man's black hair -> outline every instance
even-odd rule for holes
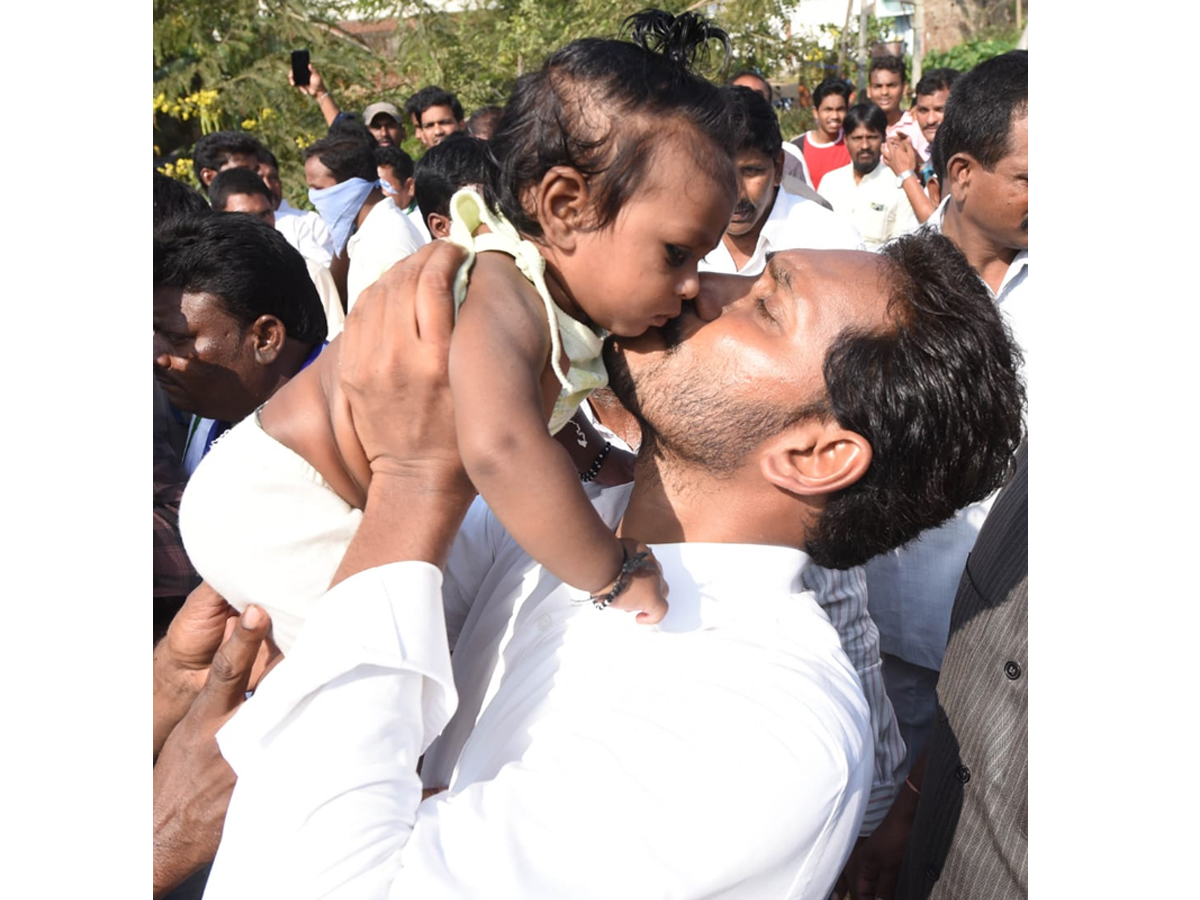
[[[782,149],[782,137],[777,117],[770,103],[757,92],[747,87],[730,85],[722,89],[728,108],[730,120],[730,134],[734,143],[735,153],[747,150],[757,150],[774,159]]]
[[[154,169],[153,206],[153,222],[156,229],[169,219],[185,215],[206,214],[211,212],[209,205],[202,194],[189,186]]]
[[[902,84],[907,84],[907,75],[906,66],[903,58],[895,55],[884,55],[882,56],[873,57],[869,67],[868,78],[870,74],[877,70],[889,71],[895,73],[899,78]]]
[[[1014,50],[981,63],[957,80],[945,107],[945,114],[936,136],[932,158],[939,181],[944,179],[946,162],[957,153],[969,154],[990,172],[1009,153],[1012,123],[1028,113],[1028,51]]]
[[[646,11],[625,21],[634,41],[592,38],[573,41],[550,56],[540,71],[520,76],[489,144],[497,164],[484,192],[489,206],[501,212],[523,235],[540,236],[543,229],[522,203],[525,196],[553,166],[568,166],[588,177],[592,199],[592,228],[602,229],[613,222],[624,204],[642,184],[651,166],[674,164],[658,158],[655,149],[665,133],[681,126],[696,137],[688,141],[696,164],[718,181],[734,186],[727,108],[717,87],[689,69],[693,57],[710,40],[719,41],[728,53],[729,43],[726,34],[693,12],[674,17],[660,11]]]
[[[171,285],[190,293],[209,293],[218,299],[222,308],[245,328],[250,326],[262,315],[274,315],[284,324],[288,338],[310,346],[327,338],[327,318],[303,258],[278,231],[253,216],[208,214],[173,220],[155,232],[153,252],[154,288]]]
[[[257,139],[247,133],[228,131],[218,131],[203,136],[196,143],[193,149],[194,170],[199,181],[201,169],[220,170],[228,161],[232,155],[249,155],[261,160],[262,145]],[[201,180],[201,188],[207,192],[207,188]]]
[[[848,135],[861,125],[865,125],[869,129],[878,132],[881,137],[885,137],[887,128],[887,116],[876,104],[868,102],[856,104],[848,109],[844,118],[842,127],[844,134]]]
[[[303,154],[305,162],[314,156],[329,169],[338,184],[358,176],[372,182],[378,178],[374,152],[377,144],[367,128],[360,123],[343,121],[332,126],[328,135],[305,148]]]
[[[503,107],[492,105],[488,105],[475,110],[466,122],[467,134],[487,140],[491,137],[503,112]]]
[[[1021,354],[980,278],[957,248],[944,236],[926,227],[885,244],[878,253],[894,264],[892,293],[888,307],[891,329],[873,333],[846,331],[833,342],[824,359],[825,401],[814,414],[833,417],[839,425],[866,438],[872,449],[872,461],[861,480],[831,496],[805,549],[818,565],[846,569],[914,539],[918,534],[945,521],[962,507],[984,498],[1003,484],[1023,435],[1024,386],[1018,374]]]
[[[951,91],[956,81],[961,77],[961,73],[955,69],[947,67],[930,69],[923,73],[914,90],[914,96],[930,95],[942,90]]]
[[[262,195],[273,204],[274,199],[269,189],[257,172],[243,168],[234,168],[219,172],[210,184],[209,191],[212,208],[217,211],[224,211],[231,195]]]
[[[399,179],[404,180],[414,176],[414,162],[409,154],[400,148],[395,146],[381,147],[377,146],[374,151],[376,166],[391,166]]]
[[[845,103],[849,105],[851,89],[845,80],[835,77],[825,78],[812,93],[813,109],[819,108],[824,98],[832,94],[836,94],[842,97]]]
[[[419,125],[424,112],[434,106],[449,106],[456,120],[460,122],[464,119],[463,109],[460,102],[455,95],[435,85],[428,85],[417,92],[405,103],[405,112],[411,116],[415,116],[416,123]]]
[[[449,216],[450,197],[460,188],[470,186],[478,188],[485,183],[492,165],[488,152],[488,141],[455,132],[426,152],[417,163],[415,169],[415,196],[423,221],[427,223],[431,212]]]

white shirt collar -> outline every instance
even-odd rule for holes
[[[1001,303],[1005,298],[1010,286],[1019,283],[1018,279],[1023,280],[1028,264],[1028,248],[1018,252],[1009,265],[1001,284],[999,292],[993,292],[990,286],[984,282],[985,287],[994,301]],[[948,191],[937,208],[927,221],[926,225],[941,233],[946,209],[952,196]]]

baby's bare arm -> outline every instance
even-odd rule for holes
[[[355,508],[362,508],[370,478],[370,470],[350,420],[348,406],[337,377],[337,366],[341,351],[341,338],[336,338],[310,365],[300,372],[275,394],[261,412],[261,423],[265,432],[302,457],[317,470],[339,496]]]
[[[535,559],[568,584],[594,592],[612,582],[624,559],[620,542],[595,512],[579,483],[579,476],[567,453],[548,433],[546,422],[559,386],[548,366],[551,336],[542,300],[509,259],[486,252],[478,258],[451,343],[450,370],[459,445],[467,473],[507,530]]]

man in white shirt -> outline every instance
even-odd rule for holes
[[[864,249],[856,230],[819,204],[781,189],[784,160],[783,142],[774,110],[757,92],[744,87],[732,86],[724,89],[731,115],[739,198],[729,225],[720,244],[706,255],[698,267],[701,272],[756,274],[762,271],[769,253],[776,250],[795,248],[818,249]]]
[[[881,161],[886,119],[882,111],[873,104],[855,104],[847,113],[844,121],[845,139],[851,158],[850,164],[829,172],[822,181],[824,196],[832,203],[834,212],[856,226],[868,250],[875,250],[888,239],[917,229],[918,223],[902,183],[909,178],[919,184],[917,174],[911,170],[896,174]]]
[[[1024,353],[1028,351],[1025,318],[1032,310],[1033,295],[1028,290],[1028,52],[1013,51],[984,62],[955,82],[936,136],[934,162],[943,185],[943,203],[928,220],[962,251]],[[917,764],[937,711],[936,687],[948,638],[954,598],[969,553],[995,499],[994,494],[957,512],[946,524],[923,533],[917,542],[874,559],[866,566],[871,612],[879,627],[885,681],[910,753],[907,765]],[[896,873],[901,860],[887,844],[896,827],[908,827],[916,794],[905,787],[877,836],[863,848],[869,870]],[[867,881],[861,888],[872,896],[873,884]],[[1027,359],[1020,372],[1028,378]]]
[[[222,751],[239,775],[206,896],[288,896],[825,898],[854,840],[870,780],[870,740],[862,694],[828,621],[798,582],[810,558],[828,565],[853,565],[993,487],[1019,434],[995,393],[974,401],[974,375],[983,370],[1011,394],[1019,390],[1005,338],[983,288],[961,294],[951,288],[964,263],[946,241],[935,235],[903,239],[886,255],[780,252],[759,279],[705,276],[697,302],[666,327],[610,343],[606,356],[615,389],[643,427],[635,487],[608,491],[597,502],[610,521],[653,542],[672,590],[669,616],[654,629],[611,611],[598,612],[530,561],[505,536],[469,528],[471,558],[495,558],[485,574],[448,575],[444,620],[439,565],[470,497],[455,450],[446,361],[452,318],[450,287],[461,252],[440,241],[388,273],[364,298],[346,333],[341,377],[373,473],[362,525],[346,556],[347,580],[331,588],[285,660],[220,735]],[[867,366],[901,362],[901,378],[925,400],[918,422],[891,400],[892,384],[863,385]],[[416,761],[462,702],[464,711],[425,763],[450,775],[449,790],[422,802]],[[916,351],[951,328],[960,334],[952,353],[936,357]],[[872,422],[870,441],[845,423]],[[948,276],[917,282],[913,274],[931,269]],[[453,681],[446,630],[455,647]],[[961,402],[984,405],[963,417]]]
[[[289,204],[284,197],[277,158],[268,148],[261,147],[258,154],[258,172],[270,191],[274,213],[275,228],[308,260],[328,268],[332,262],[333,253],[332,238],[318,213],[297,209]]]
[[[945,199],[936,216],[941,230],[964,253],[996,301],[1024,351],[1029,336],[1023,322],[1029,315],[1031,298],[1026,287],[1028,259],[1028,52],[1017,50],[984,62],[956,82],[937,134],[937,165]]]
[[[344,123],[339,129],[304,149],[305,173],[310,198],[330,231],[335,252],[331,271],[350,312],[360,292],[395,263],[421,247],[423,240],[410,220],[380,188],[374,153],[374,139],[366,128],[356,123]]]

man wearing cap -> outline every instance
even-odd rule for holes
[[[377,102],[370,105],[364,110],[363,119],[379,147],[399,147],[405,136],[405,131],[400,112],[396,106],[387,102]]]
[[[399,147],[406,135],[400,110],[391,103],[381,101],[369,105],[363,112],[362,120],[371,132],[378,147]],[[342,113],[319,72],[310,62],[308,67],[310,75],[308,85],[296,85],[292,74],[289,70],[288,81],[297,89],[315,99],[328,125],[332,126],[339,119],[354,118],[350,113]]]

